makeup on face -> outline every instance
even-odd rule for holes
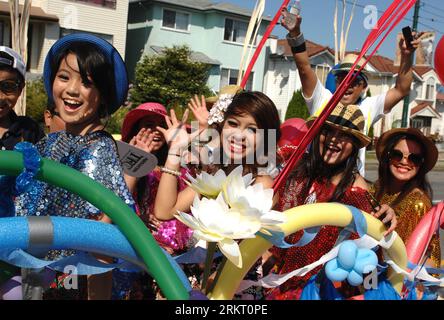
[[[222,132],[222,144],[225,153],[233,159],[240,159],[245,158],[247,154],[254,152],[256,144],[256,134],[258,127],[253,117],[246,114],[247,115],[229,116],[226,120]]]
[[[55,104],[60,116],[67,124],[67,128],[72,125],[80,127],[99,120],[98,113],[100,106],[100,95],[98,89],[91,83],[84,83],[80,73],[76,55],[72,54],[68,54],[61,62],[53,83],[53,95]]]

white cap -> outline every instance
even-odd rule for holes
[[[7,65],[15,69],[24,77],[25,77],[26,71],[26,67],[24,62],[21,56],[15,51],[8,47],[2,46],[0,46],[0,52],[3,52],[7,54],[12,58],[10,59],[4,57],[0,57],[0,64]]]

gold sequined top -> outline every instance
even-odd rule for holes
[[[398,218],[398,224],[396,231],[403,241],[406,242],[424,215],[431,209],[432,205],[430,198],[425,193],[418,189],[414,189],[395,206],[391,205],[396,199],[400,193],[391,194],[387,193],[383,195],[380,201],[380,204],[387,204],[393,208]],[[435,234],[432,239],[429,248],[431,252],[431,258],[435,265],[435,267],[439,267],[441,262],[439,239]],[[370,189],[370,192],[375,195],[377,191],[377,187],[373,184]]]

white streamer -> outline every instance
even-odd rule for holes
[[[258,286],[268,288],[272,288],[277,287],[284,283],[293,277],[298,276],[303,276],[317,267],[337,257],[340,243],[330,251],[324,255],[317,261],[301,268],[282,275],[275,274],[271,274],[257,281],[247,280],[242,281],[236,293],[238,293],[252,286]],[[396,232],[392,232],[390,235],[378,241],[367,235],[352,241],[354,241],[358,248],[364,248],[371,249],[377,246],[380,246],[385,249],[389,249],[391,247],[398,236]]]

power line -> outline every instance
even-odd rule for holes
[[[437,33],[438,34],[440,34],[444,35],[444,33],[431,26],[419,21],[418,23],[423,26],[427,28],[431,31],[433,31]],[[404,17],[403,20],[410,21],[408,22],[413,23],[413,19],[408,17]],[[363,8],[364,8],[367,6],[356,3],[356,7]],[[348,4],[353,5],[353,1],[349,0],[344,1]],[[379,14],[383,14],[384,12],[384,11],[377,9],[377,11]],[[439,21],[440,23],[444,23],[444,22]],[[419,18],[423,18],[425,17],[421,17]],[[437,9],[440,10],[442,9]],[[434,22],[436,21],[431,21]]]
[[[433,9],[440,11],[444,13],[444,8],[439,8],[432,5],[425,1],[423,1],[423,6],[427,6]]]
[[[442,18],[444,19],[444,16],[442,15],[440,15],[434,12],[430,11],[426,10],[428,9],[422,8],[422,12],[423,11],[427,13],[437,17]]]

